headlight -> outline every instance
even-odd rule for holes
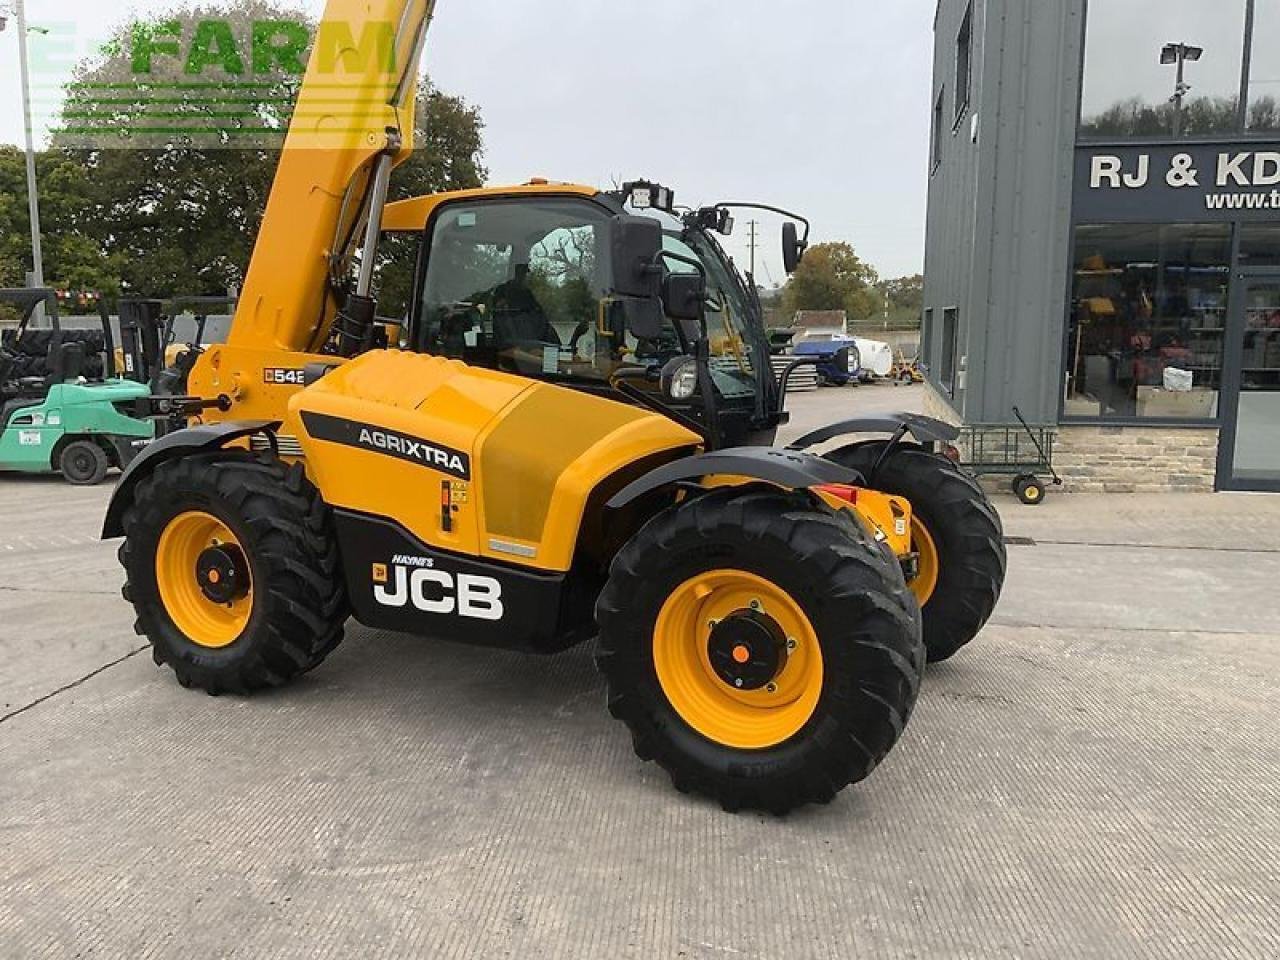
[[[662,371],[661,383],[664,394],[673,400],[684,401],[693,397],[698,387],[698,371],[696,359],[686,357],[678,357],[669,362]]]

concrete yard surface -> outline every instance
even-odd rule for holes
[[[1039,509],[999,498],[1011,539],[1008,589],[990,627],[954,661],[930,669],[917,711],[900,745],[873,776],[826,805],[782,817],[724,814],[715,804],[676,793],[661,770],[634,757],[626,730],[608,716],[589,648],[542,660],[349,626],[346,643],[316,672],[285,691],[243,700],[183,691],[135,637],[113,544],[95,540],[111,487],[72,490],[56,480],[1,476],[0,497],[0,957],[837,958],[1260,958],[1280,955],[1280,497],[1235,496],[1064,496],[1053,492]],[[899,392],[880,386],[851,393],[854,414]]]

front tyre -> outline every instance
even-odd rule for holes
[[[993,613],[1005,581],[1007,560],[1000,517],[979,484],[945,457],[913,446],[898,446],[876,471],[887,441],[871,441],[835,451],[829,458],[868,477],[872,489],[909,499],[913,510],[912,541],[920,556],[919,574],[910,585],[923,609],[925,642],[930,663],[948,660],[977,635]]]
[[[243,694],[284,684],[319,665],[341,640],[348,609],[330,514],[301,467],[236,451],[166,461],[141,483],[124,521],[126,539],[118,554],[126,572],[125,599],[133,603],[137,615],[136,630],[149,638],[157,665],[169,664],[183,686],[200,688],[211,694]]]
[[[629,726],[637,754],[666,768],[678,790],[708,795],[730,810],[750,808],[782,813],[808,802],[829,802],[842,788],[869,775],[899,739],[916,701],[924,662],[918,608],[895,561],[849,515],[814,506],[804,497],[773,492],[724,491],[705,495],[657,515],[617,556],[597,607],[600,641],[598,663],[607,681],[610,711]]]

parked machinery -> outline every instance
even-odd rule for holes
[[[104,323],[101,338],[82,336],[62,329],[55,292],[50,289],[0,289],[0,302],[19,310],[20,323],[0,340],[0,470],[34,473],[60,472],[73,485],[89,485],[101,482],[112,467],[125,468],[154,434],[153,422],[135,415],[135,404],[149,394],[145,386],[116,377],[111,327]],[[49,327],[33,327],[32,317],[43,303]]]
[[[950,434],[924,418],[896,418],[878,447],[853,446],[832,459],[766,445],[785,418],[757,304],[712,238],[730,216],[723,205],[696,213],[707,223],[675,219],[670,190],[642,181],[617,194],[548,182],[385,203],[391,172],[412,150],[414,69],[434,2],[427,0],[330,0],[326,20],[397,23],[395,74],[343,78],[308,70],[291,127],[229,340],[200,354],[189,376],[190,395],[168,404],[192,425],[156,442],[125,476],[109,509],[103,535],[126,537],[120,552],[140,630],[183,684],[222,694],[278,686],[315,667],[339,644],[349,614],[372,626],[548,654],[596,634],[612,713],[629,726],[638,755],[662,763],[678,788],[709,794],[726,806],[780,811],[822,800],[869,774],[899,738],[917,697],[924,661],[919,590],[926,587],[924,630],[938,609],[954,643],[959,623],[941,598],[974,590],[972,571],[947,564],[993,532],[984,499],[955,515],[963,537],[922,546],[917,504],[866,479],[928,476],[937,509],[953,510],[963,474],[907,437],[934,444]],[[416,305],[395,350],[384,347],[373,296],[374,252],[383,228],[421,237]],[[1003,549],[993,544],[988,583],[962,628],[975,631],[990,610],[1003,575]],[[790,224],[784,247],[793,268],[804,248]],[[839,463],[875,451],[866,474]]]

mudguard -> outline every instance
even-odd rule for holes
[[[102,540],[124,537],[123,520],[126,511],[132,503],[137,484],[163,462],[199,452],[219,449],[236,440],[266,432],[273,432],[279,428],[280,421],[244,421],[204,425],[173,432],[151,443],[128,464],[112,497],[104,523]]]
[[[902,435],[909,434],[922,444],[951,443],[960,437],[960,429],[941,420],[914,414],[898,414],[887,417],[856,419],[836,423],[809,434],[795,441],[786,448],[792,451],[803,451],[841,436],[872,433]]]
[[[622,508],[648,493],[680,481],[698,479],[708,476],[743,476],[791,489],[806,489],[826,484],[861,485],[864,480],[859,473],[808,453],[784,449],[747,447],[721,450],[682,459],[654,470],[630,484],[608,501],[607,506],[612,509]]]

